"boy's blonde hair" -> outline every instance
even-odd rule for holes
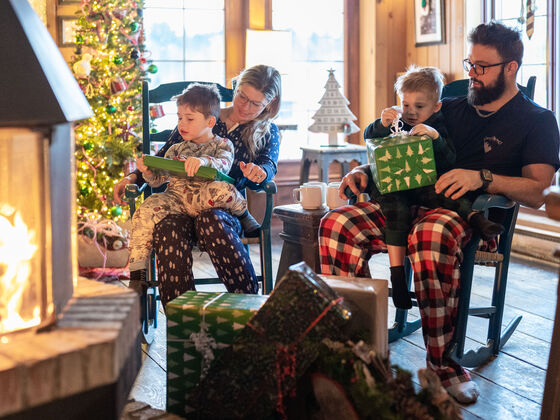
[[[186,105],[195,111],[203,114],[206,119],[213,115],[217,120],[220,115],[220,106],[221,96],[217,87],[215,84],[192,83],[180,94],[170,99],[176,100],[177,106]]]
[[[403,75],[399,76],[394,86],[395,91],[400,97],[405,92],[413,92],[424,91],[437,103],[440,99],[444,83],[444,77],[441,71],[435,67],[419,67],[415,65],[411,65]]]

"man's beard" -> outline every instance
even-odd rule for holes
[[[499,75],[493,87],[489,87],[483,86],[479,88],[474,88],[472,85],[472,78],[469,85],[468,94],[467,96],[468,102],[471,106],[481,106],[489,103],[494,101],[502,96],[505,91],[505,80],[504,71],[502,70]]]

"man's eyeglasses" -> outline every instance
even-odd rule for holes
[[[235,97],[239,98],[240,102],[245,105],[245,104],[249,103],[251,107],[258,109],[262,109],[264,108],[269,104],[267,103],[256,102],[251,100],[240,90],[238,90]]]
[[[469,59],[464,59],[463,62],[463,66],[465,70],[465,71],[470,72],[471,69],[474,69],[475,74],[478,75],[482,75],[484,74],[486,69],[488,68],[506,64],[510,62],[511,60],[498,63],[489,65],[476,64],[472,63]]]

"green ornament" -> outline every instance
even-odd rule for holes
[[[77,34],[75,37],[76,44],[82,44],[84,43],[84,39],[82,35],[81,34]]]
[[[121,215],[122,213],[122,208],[119,206],[112,206],[110,210],[111,214],[113,217],[117,217]]]
[[[123,62],[123,58],[119,56],[115,56],[113,60],[114,64],[118,65],[122,63]]]
[[[129,27],[130,28],[130,32],[133,33],[139,30],[139,24],[136,22],[132,22]]]
[[[157,73],[158,69],[158,67],[154,64],[150,64],[147,70],[148,72],[153,74]]]
[[[89,191],[87,187],[83,187],[81,188],[80,189],[80,195],[86,197],[89,193]]]
[[[152,134],[154,134],[158,132],[157,129],[153,128],[150,130],[151,135]]]
[[[83,144],[83,148],[87,151],[88,151],[92,150],[94,146],[92,142],[88,141],[85,141]]]
[[[115,106],[111,105],[107,105],[106,107],[106,111],[108,114],[112,114],[116,112],[116,110],[117,110]]]

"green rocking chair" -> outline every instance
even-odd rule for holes
[[[166,130],[155,133],[150,133],[150,107],[155,104],[159,104],[170,101],[172,97],[179,94],[192,83],[208,83],[190,81],[161,84],[154,89],[149,89],[148,83],[144,81],[142,85],[142,101],[143,135],[142,152],[148,156],[151,152],[151,142],[166,142],[173,130]],[[257,276],[263,294],[270,293],[273,287],[270,225],[273,203],[273,197],[277,190],[275,182],[269,181],[264,186],[263,190],[256,192],[266,194],[265,209],[259,236],[254,238],[241,238],[248,252],[250,244],[259,244],[260,253],[261,275]],[[148,272],[148,289],[145,295],[141,297],[141,317],[143,338],[146,343],[152,342],[157,324],[157,315],[159,303],[156,263],[154,253],[150,261],[150,268]],[[146,199],[151,193],[165,190],[165,186],[153,189],[146,184],[140,186],[132,184],[126,186],[125,196],[130,206],[131,216],[135,210],[135,201],[142,193]],[[223,102],[231,102],[233,98],[233,90],[216,84],[220,92]],[[218,277],[212,278],[195,278],[195,284],[223,284]]]
[[[497,208],[506,213],[502,223],[505,229],[504,233],[499,236],[497,252],[490,252],[478,251],[480,241],[480,237],[474,234],[469,242],[463,250],[463,261],[460,267],[461,284],[456,322],[454,333],[450,346],[446,350],[449,356],[462,366],[469,367],[475,367],[479,366],[491,357],[497,355],[516,329],[522,318],[521,316],[514,317],[502,331],[502,326],[508,270],[512,240],[519,207],[519,204],[501,195],[484,194],[478,197],[473,204],[473,209],[483,211],[488,218]],[[490,307],[470,307],[471,292],[475,264],[495,267],[493,291]],[[465,353],[464,350],[468,319],[469,315],[488,319],[488,326],[486,344]],[[399,338],[407,336],[421,327],[421,322],[420,318],[413,321],[408,320],[408,310],[397,309],[393,326],[389,330],[389,343]],[[465,96],[468,89],[468,79],[451,82],[444,87],[441,97]],[[529,98],[533,100],[536,76],[531,76],[526,87],[518,85],[519,89]],[[412,282],[412,271],[409,259],[405,258],[405,265],[409,290]],[[414,306],[418,306],[414,292],[409,292]]]

